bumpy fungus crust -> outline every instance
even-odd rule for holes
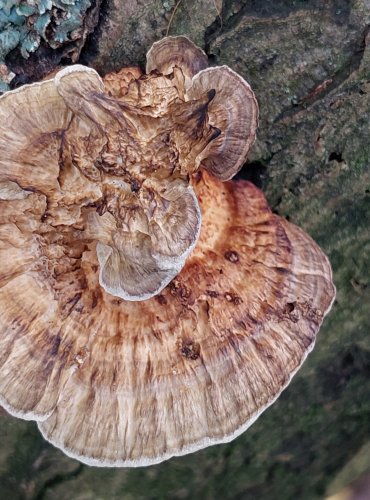
[[[314,345],[316,334],[335,294],[329,261],[306,233],[271,212],[261,192],[249,182],[220,182],[233,176],[242,165],[256,132],[258,110],[255,98],[248,84],[227,67],[205,69],[205,55],[185,37],[161,40],[148,52],[148,75],[133,67],[101,79],[92,69],[76,66],[60,71],[54,79],[4,94],[0,102],[0,403],[13,415],[37,421],[43,436],[71,456],[89,464],[105,466],[148,465],[216,443],[229,441],[245,430],[282,391]],[[165,61],[168,53],[177,55]]]

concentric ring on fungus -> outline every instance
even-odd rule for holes
[[[301,230],[271,212],[261,191],[246,181],[227,182],[241,167],[255,136],[259,109],[248,83],[226,66],[205,69],[205,54],[185,38],[167,38],[149,50],[149,75],[129,67],[101,79],[94,70],[77,65],[62,70],[51,80],[26,86],[0,97],[0,402],[12,415],[36,421],[45,438],[69,455],[85,463],[102,466],[131,466],[148,465],[213,444],[229,441],[245,430],[280,394],[312,348],[320,326],[333,301],[335,292],[329,262],[318,246]],[[172,55],[169,64],[165,65],[166,50]]]

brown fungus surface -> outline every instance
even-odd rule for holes
[[[175,68],[180,68],[185,80],[185,87],[191,86],[191,79],[198,73],[208,67],[208,57],[204,52],[185,36],[181,36],[173,37],[169,36],[154,43],[147,54],[146,73],[157,72],[164,75],[169,75],[173,72]]]
[[[328,260],[316,244],[303,231],[270,212],[262,193],[249,182],[219,182],[238,171],[254,138],[257,121],[257,105],[249,85],[227,67],[204,69],[202,52],[181,36],[178,43],[187,47],[186,57],[194,60],[193,75],[184,59],[169,62],[171,67],[149,66],[150,74],[144,74],[131,67],[101,79],[94,70],[77,65],[61,71],[53,79],[10,92],[0,98],[0,402],[12,415],[36,420],[44,437],[73,457],[92,465],[111,466],[147,465],[237,437],[280,394],[312,348],[323,317],[330,308],[335,292]],[[243,100],[245,104],[240,120],[235,113]],[[158,44],[149,53],[149,61],[155,57]]]

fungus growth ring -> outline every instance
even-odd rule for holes
[[[151,464],[213,444],[229,441],[245,430],[282,391],[314,345],[315,337],[335,295],[329,261],[317,245],[301,230],[271,212],[261,191],[246,181],[228,182],[240,169],[256,136],[258,105],[250,86],[227,66],[207,68],[207,56],[185,37],[166,38],[154,44],[148,53],[146,74],[133,67],[100,78],[94,70],[78,65],[61,70],[54,78],[6,93],[0,99],[0,402],[12,415],[36,421],[45,438],[71,456],[89,464],[103,466],[135,466]]]

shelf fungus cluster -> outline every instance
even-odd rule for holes
[[[101,79],[94,70],[78,65],[61,70],[54,78],[6,93],[0,99],[0,402],[11,415],[36,421],[44,437],[69,455],[89,464],[105,466],[135,466],[151,464],[234,438],[242,432],[277,398],[312,348],[319,328],[335,294],[329,262],[318,246],[303,231],[271,212],[261,192],[248,181],[229,181],[243,164],[255,136],[259,111],[251,87],[227,66],[207,68],[207,56],[183,36],[156,42],[148,53],[146,74],[135,68],[127,68]]]

